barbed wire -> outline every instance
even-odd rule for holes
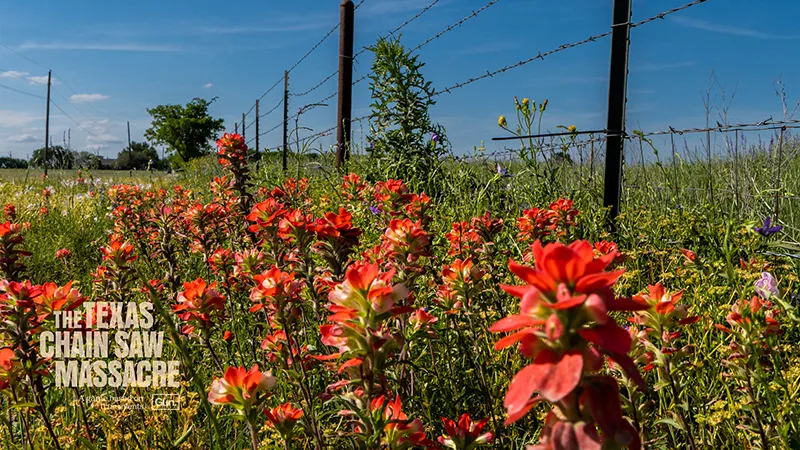
[[[259,134],[259,137],[266,135],[277,129],[283,125],[283,120],[276,125],[268,130],[264,132]]]
[[[726,125],[718,123],[715,127],[677,129],[670,125],[669,129],[649,132],[640,132],[641,136],[647,137],[652,136],[673,134],[684,135],[682,134],[702,133],[716,131],[724,132],[739,131],[764,131],[785,128],[798,128],[792,125],[800,124],[800,119],[794,119],[779,121],[773,121],[771,118],[757,123],[747,123]],[[640,134],[635,134],[633,138]]]
[[[709,0],[696,0],[694,1],[683,5],[663,12],[639,22],[630,23],[631,28],[635,28],[639,26],[644,25],[648,23],[656,20],[663,19],[667,16],[684,10],[697,5],[707,2]],[[617,26],[626,25],[624,24],[614,25]]]
[[[334,27],[329,30],[309,51],[288,69],[290,73],[301,63],[306,59],[324,42],[339,28],[340,24],[338,22]],[[358,4],[355,5],[354,10],[356,10],[363,4],[365,0],[361,0]]]
[[[455,90],[486,78],[490,78],[505,72],[528,64],[537,60],[543,60],[544,58],[568,49],[594,42],[599,39],[611,35],[612,31],[608,31],[603,33],[597,34],[576,42],[564,44],[554,49],[544,52],[540,52],[535,56],[501,68],[493,71],[488,71],[483,75],[470,78],[462,82],[453,85],[436,92],[433,97]],[[631,27],[637,27],[686,9],[705,2],[708,0],[695,0],[695,1],[667,11],[665,11],[642,21],[632,24]]]
[[[441,0],[435,0],[425,7],[416,14],[394,29],[387,34],[384,38],[391,36],[395,34],[422,16]],[[290,93],[289,95],[293,97],[301,97],[307,95],[316,90],[339,74],[338,69],[309,89],[299,93]],[[363,48],[353,55],[354,60],[356,58],[368,50],[368,47],[361,47]],[[366,77],[363,77],[353,83],[354,85],[363,80]],[[328,97],[327,100],[333,97]]]
[[[284,81],[284,76],[282,76],[269,88],[259,97],[259,100],[261,100],[273,90],[283,81]]]
[[[283,104],[283,99],[279,99],[281,100],[272,108],[265,113],[259,116],[259,118],[263,118],[275,111],[278,108]]]
[[[301,97],[307,95],[316,90],[329,81],[339,73],[337,69],[336,71],[331,74],[327,77],[311,88],[306,91],[299,93],[290,93],[289,95],[292,97]]]
[[[445,34],[461,25],[465,22],[477,16],[481,13],[487,9],[500,1],[501,0],[491,0],[491,1],[479,9],[474,11],[469,15],[455,23],[447,27],[447,28],[426,40],[412,49],[411,52],[415,52],[425,46],[431,42],[440,38]]]

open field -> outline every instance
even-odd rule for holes
[[[1,338],[6,352],[0,370],[3,409],[0,439],[4,448],[55,448],[53,434],[63,448],[420,448],[453,442],[458,450],[476,444],[509,449],[556,438],[554,423],[599,425],[583,437],[636,448],[639,440],[648,448],[792,448],[798,444],[798,269],[798,259],[775,255],[796,253],[793,199],[781,211],[783,230],[766,237],[754,231],[772,207],[769,194],[737,207],[733,196],[720,196],[710,205],[705,196],[648,188],[628,189],[616,233],[608,233],[601,204],[602,182],[584,166],[548,165],[521,160],[501,161],[479,156],[468,161],[446,160],[424,196],[413,187],[377,178],[368,158],[355,157],[343,177],[326,162],[292,161],[288,180],[274,163],[222,166],[213,159],[198,160],[179,175],[108,173],[52,173],[48,179],[18,171],[1,173],[0,196],[7,205],[3,221],[28,225],[3,231],[1,271],[6,279],[67,287],[55,292],[0,283]],[[55,330],[54,311],[72,308],[78,299],[154,305],[152,331],[164,331],[161,360],[180,362],[178,387],[90,386],[55,388],[58,363],[19,346],[40,346],[42,333]],[[661,177],[669,188],[673,167],[631,167],[629,179]],[[678,166],[677,179],[703,186],[701,164]],[[178,409],[152,409],[154,394],[180,395]],[[461,429],[446,422],[468,412],[482,426]],[[242,381],[230,366],[250,370],[257,363],[258,377]],[[546,378],[521,380],[530,369],[550,371]],[[758,185],[760,162],[755,158],[747,170]],[[502,286],[530,286],[520,308],[520,290]],[[528,404],[534,389],[548,401]],[[789,162],[786,180],[793,180],[796,161]],[[73,359],[114,362],[115,356]],[[565,360],[584,360],[579,370]],[[533,297],[546,306],[530,309]],[[518,268],[509,259],[537,270]],[[723,173],[725,161],[713,167]]]

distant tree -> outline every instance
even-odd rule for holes
[[[185,105],[160,105],[147,111],[152,117],[152,126],[144,132],[147,139],[153,145],[164,144],[184,162],[203,155],[209,153],[211,149],[211,142],[217,138],[217,134],[224,129],[224,120],[216,119],[209,115],[208,107],[216,100],[216,96],[209,101],[198,97]]]
[[[47,158],[45,161],[45,148],[40,148],[34,151],[30,163],[31,167],[42,168],[47,164],[47,168],[58,169],[72,169],[75,162],[75,153],[59,145],[55,146],[50,146],[47,152]]]
[[[122,170],[131,170],[129,169],[143,170],[147,169],[149,164],[153,170],[162,170],[164,166],[158,156],[157,150],[149,144],[144,142],[132,142],[129,146],[124,149],[117,155],[116,168]]]
[[[21,168],[23,169],[28,167],[28,162],[24,160],[11,157],[0,157],[0,168],[6,169],[13,168]]]
[[[100,168],[100,157],[96,155],[86,151],[81,151],[79,152],[74,152],[75,163],[74,161],[75,167],[80,168],[95,170]]]

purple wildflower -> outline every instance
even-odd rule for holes
[[[433,132],[431,138],[431,139],[434,143],[438,143],[440,141],[440,137],[437,133]]]
[[[767,301],[771,296],[779,296],[779,290],[774,276],[767,272],[763,272],[761,278],[755,282],[755,289],[758,294]]]
[[[381,213],[382,212],[379,206],[370,206],[369,208],[371,212],[375,215],[377,215]]]
[[[756,227],[753,229],[764,237],[768,237],[779,232],[784,228],[780,225],[772,226],[771,217],[766,217],[766,218],[762,227]]]
[[[498,174],[505,178],[513,177],[513,176],[508,170],[508,169],[502,167],[500,163],[497,163],[496,169]]]

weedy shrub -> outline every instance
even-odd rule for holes
[[[430,81],[426,81],[421,71],[424,65],[419,59],[419,55],[414,55],[401,44],[399,37],[382,39],[368,49],[375,55],[370,77],[370,86],[372,98],[370,127],[366,150],[371,157],[376,179],[402,179],[418,190],[436,192],[435,177],[440,169],[439,158],[448,151],[449,145],[444,128],[432,121],[428,111],[435,103],[432,96],[435,92]]]

